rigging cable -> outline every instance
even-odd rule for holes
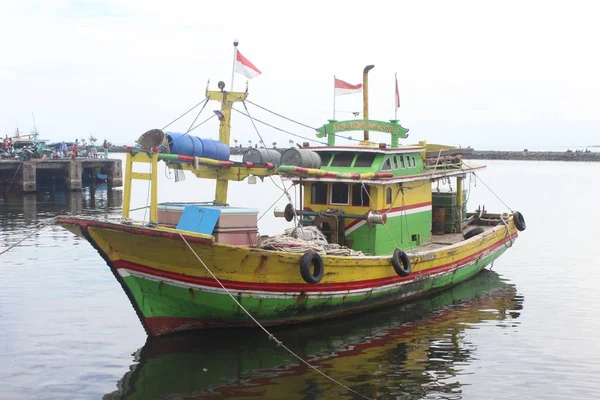
[[[249,114],[245,101],[241,103],[243,104],[255,130],[259,138],[262,143],[264,148],[268,148],[267,147],[254,122],[254,120]],[[293,202],[291,198],[291,196],[288,191],[285,187],[285,184],[281,175],[278,175],[281,181],[283,188],[279,189],[283,190],[286,195],[289,202],[293,204]],[[279,187],[275,182],[275,181],[271,175],[268,175],[270,179],[273,183],[275,186]],[[272,163],[275,165],[277,164],[274,160],[271,155],[271,152],[267,152],[271,158]],[[297,214],[295,209],[293,209],[295,217],[297,217]]]
[[[250,101],[246,100],[249,103],[268,112],[287,120],[291,122],[293,122],[299,125],[310,129],[314,131],[318,131],[318,128],[315,128],[303,123],[299,122],[288,117],[282,115],[266,108]],[[353,141],[360,142],[362,141],[359,139],[355,139],[351,137],[348,136],[348,137],[340,135],[333,133],[334,136]]]
[[[500,201],[513,213],[514,211],[512,208],[507,205],[507,203],[502,200],[486,183],[482,180],[480,176],[475,173],[475,169],[466,164],[461,159],[462,164],[473,173],[473,175],[477,177],[480,182]]]
[[[332,382],[342,387],[348,391],[362,398],[370,400],[370,398],[354,390],[326,374],[305,360],[290,349],[281,341],[278,339],[257,320],[252,315],[231,293],[221,282],[199,256],[187,241],[183,235],[180,232],[179,235],[184,242],[212,277],[237,305],[251,320],[267,334],[270,341],[274,341],[277,345],[281,347],[301,362],[321,375]]]
[[[248,117],[249,118],[272,128],[288,134],[302,139],[315,142],[320,144],[327,145],[327,143],[302,136],[288,131],[270,124],[263,121],[250,116],[250,115],[234,108],[232,109],[237,112]],[[247,107],[246,106],[246,111],[248,111]]]
[[[163,130],[165,129],[183,117],[196,108],[205,101],[208,101],[208,97],[203,100],[178,117],[174,120],[169,123],[162,128],[161,130]]]

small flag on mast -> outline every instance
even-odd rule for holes
[[[256,77],[262,73],[259,69],[255,66],[245,57],[238,50],[236,53],[236,62],[235,71],[249,79]]]
[[[335,96],[337,96],[356,93],[360,93],[362,90],[362,84],[353,85],[346,82],[342,80],[335,78],[334,77],[335,81],[334,85],[335,91]]]
[[[395,79],[395,100],[396,110],[398,110],[400,106],[400,101],[398,85],[397,76],[396,74]]]

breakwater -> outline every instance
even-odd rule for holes
[[[557,152],[547,151],[496,151],[474,150],[471,153],[463,154],[463,159],[499,160],[543,161],[564,161],[587,162],[600,162],[600,152],[572,151]]]
[[[589,162],[600,162],[600,152],[584,151],[577,150],[560,152],[552,151],[507,151],[485,150],[478,150],[466,148],[456,149],[457,154],[462,154],[463,159],[498,160],[544,161],[566,161]],[[240,155],[249,149],[245,147],[231,147],[231,155]],[[111,152],[125,152],[127,146],[113,146],[108,150]],[[276,148],[276,151],[283,152],[286,148]],[[435,152],[431,152],[432,156],[436,155]]]

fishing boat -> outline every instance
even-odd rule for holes
[[[248,92],[228,92],[221,80],[217,90],[206,90],[206,101],[220,101],[218,141],[154,129],[141,136],[136,145],[127,148],[122,222],[113,222],[83,217],[60,217],[57,223],[88,240],[100,253],[126,293],[148,335],[157,336],[180,331],[218,327],[273,326],[325,320],[406,301],[437,292],[474,277],[512,246],[526,222],[520,212],[492,213],[482,208],[467,213],[465,178],[485,167],[463,164],[459,149],[426,143],[404,144],[408,131],[397,120],[379,121],[368,119],[368,65],[363,72],[363,119],[343,121],[331,120],[316,131],[316,137],[328,140],[324,146],[296,146],[279,153],[265,148],[248,150],[241,161],[230,160],[230,122],[232,105],[247,102]],[[290,181],[301,191],[299,204],[288,204],[284,210],[275,210],[275,215],[294,223],[294,228],[274,237],[262,237],[257,229],[258,211],[228,201],[228,182],[269,177]],[[171,169],[189,171],[198,178],[215,180],[214,200],[202,203],[158,203],[158,163],[164,163]],[[133,180],[148,180],[150,187],[149,223],[130,219]],[[363,131],[363,139],[355,145],[336,145],[336,138],[349,131]],[[454,191],[438,193],[432,186],[441,181],[453,182]],[[370,140],[369,132],[384,132],[390,140],[380,144]],[[140,163],[146,172],[134,172]]]
[[[483,322],[499,325],[513,325],[518,320],[524,299],[517,294],[516,288],[502,280],[494,271],[486,270],[471,280],[432,297],[363,315],[350,317],[322,329],[318,326],[306,326],[279,330],[278,337],[324,371],[335,371],[336,378],[353,383],[353,387],[371,398],[383,398],[389,393],[390,382],[398,382],[404,390],[414,390],[415,398],[423,398],[424,392],[433,397],[446,389],[442,380],[437,380],[441,368],[446,376],[456,376],[468,364],[474,361],[476,346],[469,346],[463,331],[475,328]],[[283,350],[274,350],[271,342],[262,340],[262,332],[254,331],[241,335],[234,331],[207,331],[153,338],[149,337],[145,345],[135,353],[136,361],[118,382],[117,390],[104,396],[104,399],[188,398],[199,399],[297,398],[304,399],[307,386],[318,387],[326,398],[343,397],[343,393],[320,375],[312,375],[304,365],[293,359]],[[369,376],[368,384],[355,378],[362,373]],[[456,380],[447,379],[447,385],[457,385]],[[400,367],[410,373],[398,374]],[[370,372],[369,367],[376,369],[376,373]]]

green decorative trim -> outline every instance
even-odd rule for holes
[[[390,134],[392,138],[391,145],[393,147],[398,147],[398,138],[408,138],[408,133],[409,130],[401,126],[397,120],[390,120],[390,122],[371,120],[349,120],[345,121],[329,120],[329,123],[322,126],[321,128],[317,129],[317,137],[322,138],[327,136],[328,140],[328,145],[333,146],[335,145],[336,132],[341,132],[363,130],[381,132]]]

